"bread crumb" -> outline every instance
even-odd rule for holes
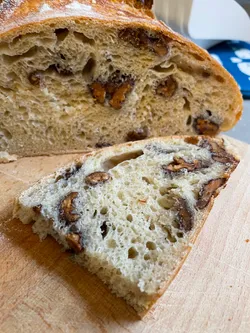
[[[250,242],[250,239],[246,239],[245,242],[248,243]]]

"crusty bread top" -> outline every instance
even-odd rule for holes
[[[243,108],[243,100],[237,84],[231,75],[215,60],[208,54],[208,52],[170,29],[166,25],[150,16],[151,10],[147,8],[147,4],[143,1],[127,0],[56,0],[28,0],[18,1],[3,0],[0,5],[0,38],[4,41],[8,42],[18,36],[23,34],[30,33],[41,30],[41,24],[51,24],[70,19],[74,20],[94,22],[100,21],[107,26],[116,27],[142,28],[156,32],[183,45],[186,50],[197,57],[203,59],[207,66],[211,67],[212,70],[224,78],[227,84],[231,86],[235,93],[235,100],[232,106],[235,115],[234,126],[241,117]],[[142,3],[141,6],[136,5]]]

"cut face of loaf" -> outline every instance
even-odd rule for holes
[[[64,6],[55,1],[46,4],[42,1],[36,1],[32,5],[26,0],[12,10],[2,11],[2,22],[0,36],[0,150],[21,156],[79,151],[157,136],[180,134],[198,134],[213,135],[231,128],[240,118],[242,110],[242,99],[235,81],[208,53],[175,33],[160,22],[149,17],[141,10],[133,8],[128,5],[110,1],[63,1]],[[145,1],[126,1],[140,7]],[[8,3],[4,8],[15,6]]]
[[[36,184],[21,195],[16,205],[14,215],[24,223],[35,222],[32,229],[42,238],[51,235],[67,249],[71,249],[77,253],[76,259],[79,264],[85,266],[89,271],[98,275],[103,282],[107,284],[115,294],[122,297],[141,314],[148,310],[161,295],[179,270],[207,216],[214,199],[225,185],[232,171],[236,168],[238,161],[225,147],[222,139],[210,139],[206,137],[184,137],[147,140],[136,143],[107,148],[87,155],[80,160],[60,170]]]

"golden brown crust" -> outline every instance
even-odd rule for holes
[[[19,35],[41,29],[41,24],[45,27],[46,25],[55,24],[66,21],[71,21],[100,22],[104,25],[119,28],[119,27],[128,28],[144,28],[159,33],[168,38],[182,45],[185,50],[199,58],[204,60],[203,62],[213,70],[217,77],[224,79],[227,86],[231,86],[235,96],[235,101],[232,106],[232,121],[229,125],[225,124],[220,128],[224,131],[233,127],[241,117],[243,108],[243,100],[237,84],[231,75],[215,60],[206,51],[180,35],[174,32],[163,23],[149,16],[150,9],[145,9],[143,3],[140,9],[135,8],[135,0],[71,0],[47,0],[45,4],[43,0],[22,0],[17,6],[16,2],[5,0],[0,5],[0,39],[5,40],[12,39]]]

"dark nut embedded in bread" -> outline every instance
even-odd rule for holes
[[[39,86],[41,83],[43,76],[43,74],[41,72],[37,71],[32,73],[28,76],[28,78],[30,83],[35,86]]]
[[[35,206],[32,208],[33,210],[36,214],[40,214],[41,213],[42,205],[40,204],[36,206]]]
[[[132,131],[131,131],[127,134],[126,141],[137,141],[145,139],[149,136],[149,131],[147,127],[145,126],[146,127],[139,128]]]
[[[111,179],[111,177],[108,173],[104,172],[95,172],[89,175],[85,178],[85,181],[87,185],[94,186],[98,184],[104,183]]]
[[[135,29],[129,28],[125,28],[119,32],[119,38],[127,42],[128,42],[134,46],[140,48],[148,49],[160,56],[164,56],[168,54],[169,46],[170,39],[159,33],[148,31],[141,28]]]
[[[196,160],[190,163],[185,161],[184,159],[176,157],[174,157],[174,162],[173,162],[166,166],[163,166],[164,171],[169,172],[177,172],[182,170],[185,169],[190,172],[201,168],[202,166],[200,161]]]
[[[217,162],[224,164],[231,164],[232,171],[233,170],[238,166],[239,161],[235,159],[233,155],[229,154],[224,148],[220,146],[215,142],[211,141],[213,140],[203,139],[200,145],[200,146],[208,149],[211,153],[212,159]]]
[[[90,87],[91,92],[93,97],[98,103],[103,104],[104,104],[106,96],[106,90],[104,85],[99,82],[93,82]]]
[[[184,140],[186,143],[196,145],[199,143],[199,138],[195,137],[197,136],[192,136],[190,137],[186,137]]]
[[[98,148],[103,148],[108,147],[113,145],[107,142],[99,142],[97,143],[96,143],[95,147]]]
[[[142,8],[151,9],[153,5],[153,0],[135,0],[135,4],[134,4],[136,8]]]
[[[130,76],[121,74],[118,69],[112,76],[111,75],[106,83],[102,83],[98,81],[93,82],[90,86],[90,90],[94,99],[100,104],[104,104],[107,99],[111,107],[117,110],[121,109],[122,105],[125,101],[128,94],[132,91],[134,84],[134,80]]]
[[[219,125],[210,120],[201,118],[198,118],[194,120],[193,126],[197,134],[202,135],[214,136],[219,133],[220,128]]]
[[[103,240],[105,238],[108,232],[108,229],[106,221],[101,225],[101,233]]]
[[[208,205],[210,201],[213,196],[215,197],[217,193],[217,190],[221,187],[226,183],[226,178],[218,178],[220,179],[215,179],[211,180],[205,184],[203,186],[200,191],[198,196],[198,200],[196,206],[199,209],[203,209]]]
[[[176,202],[177,214],[177,218],[179,226],[180,229],[185,231],[186,232],[191,231],[191,230],[193,226],[193,215],[187,204],[186,200],[182,198],[178,198]]]
[[[83,250],[83,247],[81,243],[81,236],[78,234],[70,233],[66,235],[66,240],[68,244],[68,245],[74,252],[78,254],[79,253]]]
[[[169,76],[165,81],[160,83],[156,89],[156,93],[159,95],[170,98],[171,97],[174,95],[178,87],[177,83],[173,78],[172,76]]]
[[[116,89],[116,90],[113,94],[113,95],[109,103],[113,108],[117,110],[121,109],[122,105],[126,99],[127,94],[132,91],[132,86],[130,83],[126,82]]]
[[[74,203],[74,199],[76,199],[78,195],[78,193],[77,192],[73,192],[69,194],[61,201],[60,206],[59,213],[60,219],[65,221],[67,225],[73,223],[77,221],[80,217],[78,214],[74,213],[74,208],[75,210]]]
[[[77,161],[73,167],[71,168],[66,169],[64,172],[56,177],[55,182],[57,182],[61,179],[67,180],[74,175],[80,170],[82,166],[82,162],[78,161]]]

